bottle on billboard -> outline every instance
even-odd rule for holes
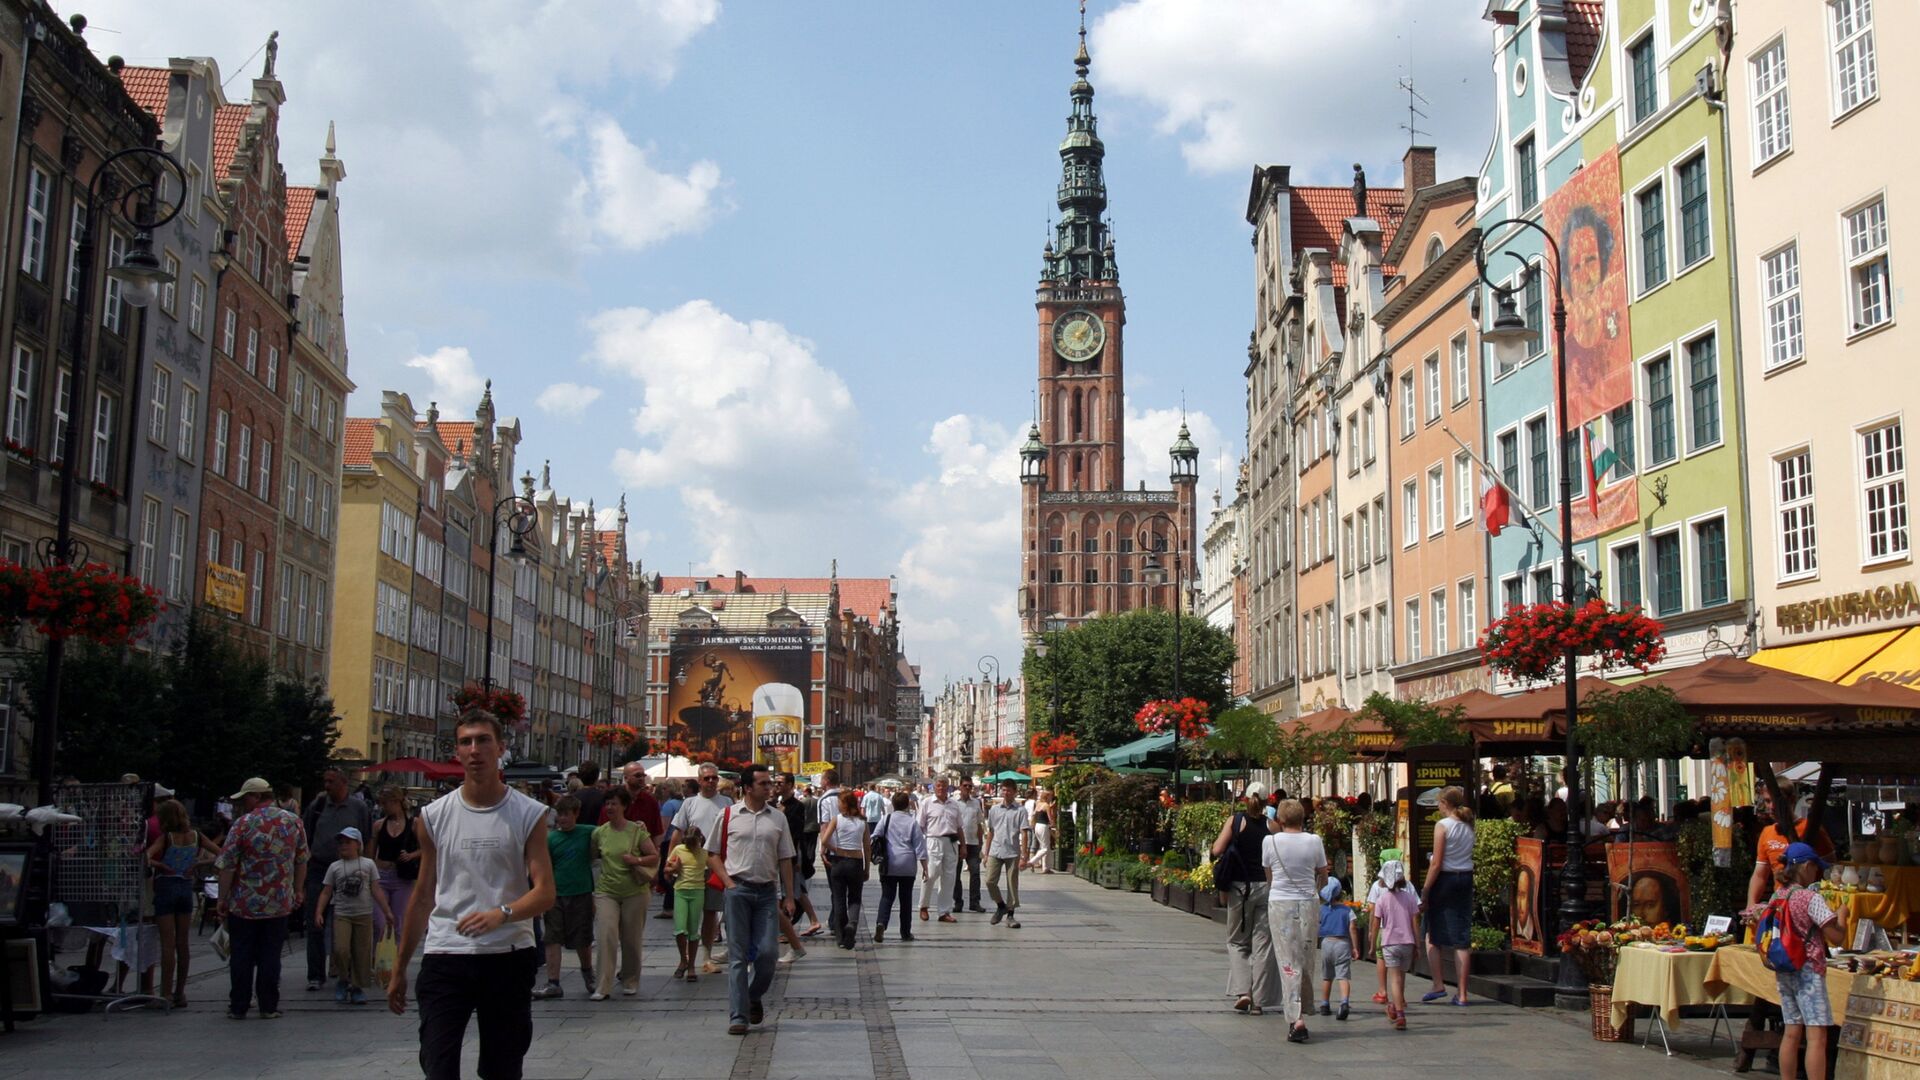
[[[797,773],[800,764],[805,698],[797,687],[784,683],[765,683],[756,688],[752,695],[755,763],[768,764],[781,773]]]

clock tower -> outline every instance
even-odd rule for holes
[[[1172,607],[1179,588],[1173,581],[1196,582],[1193,493],[1197,476],[1197,452],[1184,427],[1170,452],[1172,491],[1124,490],[1124,296],[1120,288],[1113,241],[1104,214],[1107,204],[1102,145],[1097,133],[1083,7],[1066,134],[1059,148],[1058,221],[1046,245],[1036,296],[1038,372],[1036,418],[1022,451],[1023,547],[1022,587],[1017,602],[1028,636],[1108,612],[1143,606]],[[1147,548],[1163,553],[1154,562],[1167,574],[1167,585],[1148,586]]]

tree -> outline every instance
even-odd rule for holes
[[[1067,630],[1051,632],[1045,637],[1050,651],[1042,658],[1030,651],[1024,661],[1029,731],[1051,731],[1057,682],[1060,730],[1076,735],[1084,748],[1110,748],[1140,737],[1132,717],[1150,699],[1190,696],[1206,702],[1210,713],[1217,713],[1228,701],[1229,675],[1235,656],[1231,635],[1195,616],[1180,617],[1181,693],[1173,693],[1174,616],[1167,611],[1144,609],[1100,616]]]
[[[1266,764],[1273,753],[1279,733],[1273,717],[1253,705],[1241,705],[1226,709],[1213,717],[1213,730],[1206,740],[1206,748],[1220,760],[1237,763],[1244,768]]]
[[[1465,727],[1465,710],[1457,705],[1444,709],[1437,708],[1420,699],[1395,699],[1376,691],[1363,702],[1360,717],[1377,720],[1397,735],[1405,746],[1440,744],[1465,745],[1472,739]]]

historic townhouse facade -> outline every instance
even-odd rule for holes
[[[1245,217],[1252,228],[1257,321],[1249,336],[1245,375],[1247,408],[1244,529],[1247,554],[1242,589],[1246,593],[1244,620],[1248,627],[1247,697],[1267,714],[1284,718],[1294,716],[1298,703],[1294,649],[1296,497],[1292,403],[1297,379],[1294,355],[1286,350],[1281,317],[1289,292],[1291,255],[1289,222],[1293,209],[1287,165],[1268,165],[1255,168]]]
[[[1409,170],[1406,214],[1384,258],[1398,270],[1385,289],[1384,304],[1373,314],[1386,364],[1394,378],[1395,436],[1386,443],[1389,473],[1402,483],[1415,482],[1416,527],[1390,539],[1392,585],[1399,600],[1398,654],[1370,652],[1362,640],[1359,666],[1364,671],[1398,655],[1393,673],[1395,695],[1433,700],[1488,685],[1476,646],[1484,620],[1486,536],[1478,513],[1483,473],[1476,456],[1483,454],[1479,342],[1470,308],[1479,286],[1473,251],[1480,235],[1474,221],[1475,177],[1436,182],[1430,171]]]
[[[1914,70],[1896,59],[1920,31],[1920,17],[1910,5],[1854,0],[1811,3],[1745,0],[1737,8],[1726,77],[1739,284],[1760,641],[1768,647],[1758,659],[1818,677],[1853,681],[1873,674],[1912,684],[1920,668],[1913,627],[1920,617],[1910,533],[1911,509],[1904,437],[1908,405],[1920,405],[1911,368],[1914,338],[1900,321],[1906,280],[1891,253],[1915,220],[1912,121],[1904,109],[1920,98]]]
[[[172,59],[167,67],[125,67],[118,73],[132,98],[161,125],[161,145],[181,163],[189,181],[180,213],[153,234],[153,243],[163,268],[175,277],[146,312],[140,381],[144,389],[135,405],[132,478],[129,490],[134,571],[167,601],[148,641],[161,646],[178,640],[200,594],[199,519],[204,453],[204,420],[211,367],[212,261],[225,229],[224,207],[210,195],[205,178],[213,174],[214,120],[224,101],[217,64],[206,58]]]
[[[424,479],[418,471],[416,418],[411,402],[404,394],[386,391],[380,417],[346,419],[344,430],[344,467],[338,533],[341,547],[360,554],[339,564],[334,593],[334,635],[329,652],[331,669],[328,681],[338,719],[340,756],[373,756],[392,742],[404,741],[408,702],[416,507],[424,497]]]

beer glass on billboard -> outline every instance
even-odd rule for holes
[[[756,688],[752,695],[756,763],[770,765],[780,773],[797,773],[800,764],[803,725],[804,697],[798,688],[786,683],[765,683]]]

